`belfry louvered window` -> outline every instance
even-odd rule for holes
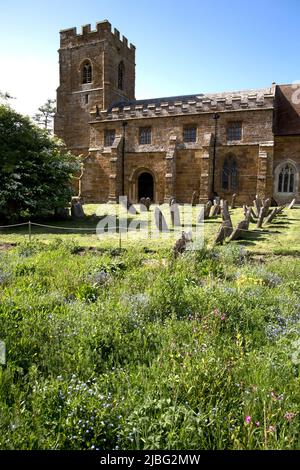
[[[84,63],[82,69],[82,83],[84,84],[91,83],[92,81],[92,67],[89,61],[88,61]]]

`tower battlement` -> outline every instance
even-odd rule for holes
[[[123,34],[121,38],[120,32],[115,27],[112,32],[112,27],[110,22],[106,20],[96,23],[96,29],[92,30],[91,24],[83,25],[81,28],[81,33],[78,33],[76,27],[65,29],[60,31],[60,48],[68,48],[77,47],[85,43],[97,41],[105,39],[109,36],[120,43],[123,47],[134,53],[136,48],[132,43],[128,44],[128,40]]]

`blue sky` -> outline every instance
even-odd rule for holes
[[[255,88],[269,86],[274,81],[278,83],[290,83],[300,79],[300,37],[299,32],[300,0],[181,0],[125,0],[26,0],[0,0],[0,55],[2,64],[0,76],[0,90],[9,92],[17,98],[13,104],[19,111],[32,115],[48,97],[55,97],[55,90],[58,85],[58,64],[59,30],[75,26],[80,30],[81,25],[107,19],[137,47],[136,60],[137,64],[136,97],[143,98]]]

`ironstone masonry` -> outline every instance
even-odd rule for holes
[[[190,202],[195,191],[200,203],[204,203],[215,194],[228,200],[236,192],[238,204],[251,204],[256,194],[263,198],[271,197],[279,204],[295,199],[300,203],[299,184],[300,160],[300,92],[291,85],[278,86],[274,83],[269,87],[253,90],[179,96],[140,100],[135,100],[135,47],[107,21],[101,21],[93,31],[90,25],[83,26],[79,35],[75,28],[61,31],[59,55],[60,69],[60,83],[57,93],[57,112],[55,118],[55,132],[73,153],[83,156],[83,169],[79,189],[83,202],[117,202],[119,195],[127,195],[131,202],[137,202],[143,197],[149,197],[157,203],[167,202],[173,196],[179,202]]]

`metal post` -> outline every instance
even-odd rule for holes
[[[213,114],[213,118],[215,121],[215,126],[214,139],[213,158],[212,178],[212,182],[211,193],[212,198],[214,198],[215,194],[215,175],[216,155],[217,138],[218,124],[218,119],[220,118],[220,114],[216,113]]]
[[[32,238],[32,230],[31,221],[28,222],[29,230],[29,242],[31,242]]]

